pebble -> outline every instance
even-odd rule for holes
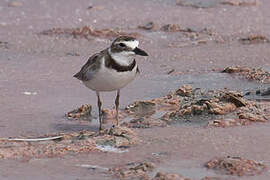
[[[17,1],[12,1],[8,3],[8,6],[11,7],[19,7],[23,6],[23,2]]]

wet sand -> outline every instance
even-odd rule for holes
[[[270,38],[269,1],[261,0],[258,5],[246,6],[235,6],[218,4],[209,8],[198,8],[176,5],[175,1],[170,0],[166,1],[143,0],[135,1],[120,0],[108,1],[90,1],[83,0],[79,2],[70,0],[48,1],[21,0],[22,4],[14,7],[9,7],[7,1],[0,2],[0,41],[5,43],[0,43],[0,107],[1,111],[0,128],[0,137],[37,136],[49,133],[89,130],[97,131],[97,122],[69,121],[63,116],[69,111],[83,104],[92,104],[94,108],[94,115],[97,115],[95,94],[87,89],[77,80],[72,77],[86,61],[88,56],[109,46],[111,39],[100,37],[93,37],[89,40],[82,38],[67,37],[54,35],[50,36],[40,35],[42,31],[54,28],[75,28],[87,25],[97,29],[110,28],[119,28],[124,31],[140,33],[140,46],[149,53],[150,57],[137,59],[141,72],[135,81],[122,90],[121,99],[121,108],[137,100],[157,98],[165,95],[184,84],[191,84],[195,87],[214,89],[228,88],[241,91],[252,90],[265,85],[218,72],[228,66],[238,65],[252,67],[263,67],[270,71],[269,48],[269,43],[257,43],[248,45],[240,43],[239,39],[254,34],[263,35]],[[89,164],[109,168],[135,161],[159,159],[155,171],[161,170],[169,172],[179,173],[189,178],[199,179],[208,176],[227,177],[202,167],[205,162],[216,156],[239,156],[263,162],[270,167],[269,141],[270,123],[264,123],[243,127],[225,128],[207,128],[190,124],[173,126],[164,128],[136,129],[142,142],[138,145],[129,148],[129,152],[123,153],[111,153],[97,152],[52,158],[24,160],[0,160],[0,179],[81,179],[113,179],[114,177],[101,170],[94,170],[76,166],[82,164]],[[136,28],[140,25],[145,24],[151,21],[158,27],[168,24],[178,24],[182,27],[200,30],[207,28],[215,34],[202,39],[203,44],[181,32],[166,32],[158,30],[149,31]],[[103,93],[102,96],[104,107],[112,108],[116,93]],[[261,175],[253,177],[241,177],[241,179],[269,179],[270,175],[268,170]],[[153,153],[159,153],[164,154],[156,157]],[[167,74],[173,69],[173,73]]]

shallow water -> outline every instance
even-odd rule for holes
[[[199,8],[208,8],[213,7],[221,3],[223,1],[219,0],[181,0],[178,2],[182,2],[180,3],[185,6],[189,6]]]

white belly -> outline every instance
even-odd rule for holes
[[[117,71],[113,69],[103,68],[101,70],[97,72],[91,80],[83,82],[85,86],[95,91],[114,91],[120,89],[124,87],[129,83],[136,77],[137,69],[137,64],[133,69],[132,71],[118,72]]]

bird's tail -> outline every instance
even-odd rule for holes
[[[79,72],[74,75],[72,76],[80,80],[82,79],[82,74]]]

